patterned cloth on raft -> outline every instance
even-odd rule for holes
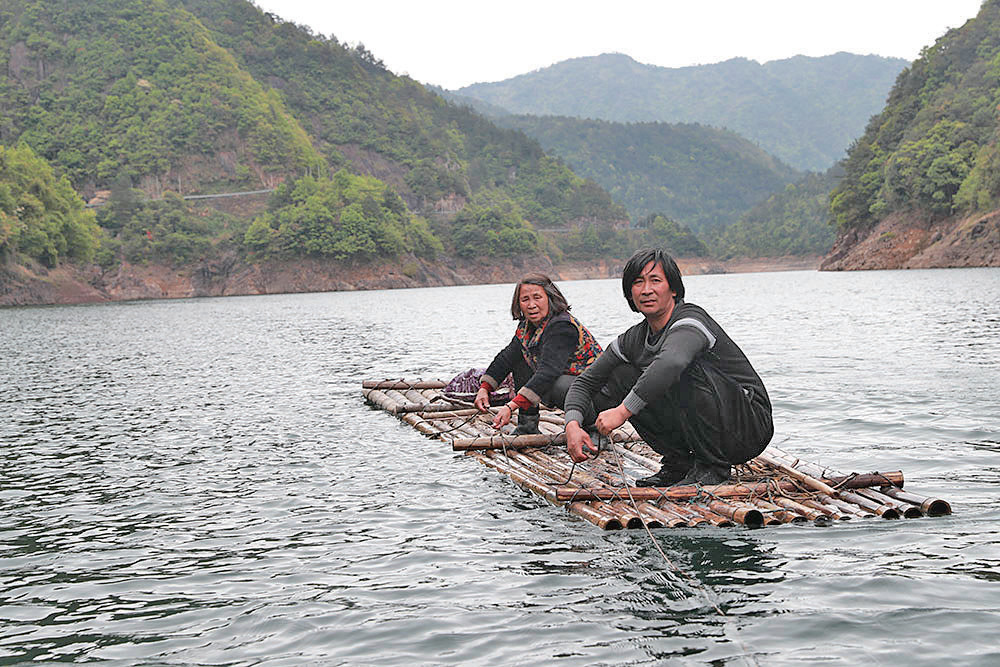
[[[486,372],[484,368],[472,368],[453,377],[442,390],[442,394],[449,399],[468,402],[473,402],[480,387],[482,375]],[[490,405],[500,405],[510,400],[514,397],[513,380],[509,374],[496,390],[490,393]]]

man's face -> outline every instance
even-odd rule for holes
[[[675,291],[671,289],[663,270],[662,266],[658,263],[651,261],[643,269],[633,282],[631,288],[632,299],[638,310],[648,319],[667,319],[673,311]]]

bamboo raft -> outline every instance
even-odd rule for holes
[[[566,453],[562,411],[542,409],[539,424],[540,435],[510,436],[516,418],[499,432],[490,425],[496,410],[483,414],[467,402],[446,397],[441,391],[447,383],[435,380],[372,380],[363,382],[363,395],[370,404],[398,417],[421,433],[448,442],[454,449],[507,476],[518,485],[605,530],[643,528],[744,525],[752,528],[789,523],[811,522],[819,526],[859,518],[905,519],[951,514],[949,502],[905,491],[902,471],[845,474],[801,459],[772,445],[751,461],[734,467],[734,477],[725,484],[709,486],[635,487],[634,480],[660,470],[659,456],[638,435],[628,422],[615,432],[597,456],[575,465]]]

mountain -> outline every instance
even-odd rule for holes
[[[457,95],[472,97],[517,114],[568,116],[624,122],[652,121],[671,122],[694,122],[734,130],[797,169],[823,171],[844,155],[844,151],[863,130],[868,119],[883,107],[886,94],[898,74],[908,64],[902,59],[839,53],[818,58],[801,56],[761,64],[742,57],[714,64],[672,68],[642,64],[621,53],[572,59],[500,82],[473,84],[454,91]]]
[[[1000,0],[987,0],[976,17],[943,35],[900,75],[882,111],[872,119],[843,162],[845,176],[832,194],[831,210],[838,227],[838,241],[823,266],[830,269],[1000,265],[1000,132],[997,113],[1000,108]]]
[[[191,15],[159,1],[109,0],[95,3],[73,0],[36,1],[12,0],[4,2],[0,38],[0,143],[10,145],[22,140],[66,174],[75,187],[88,195],[124,174],[156,197],[166,188],[185,189],[239,181],[270,186],[290,174],[323,168],[323,162],[304,131],[273,90],[246,74]]]
[[[95,257],[107,274],[121,263],[161,262],[185,266],[232,253],[245,263],[310,257],[355,260],[447,253],[475,258],[557,251],[534,227],[568,229],[583,224],[613,227],[626,221],[625,211],[602,188],[578,175],[521,132],[498,127],[468,109],[453,105],[409,78],[394,76],[364,47],[348,47],[263,11],[243,0],[8,0],[0,8],[0,146],[26,145],[87,199],[108,200],[96,215],[102,231]],[[182,196],[274,189],[274,195],[217,204],[223,211],[200,208]]]
[[[517,129],[537,139],[547,151],[564,159],[577,173],[598,183],[627,208],[634,222],[660,212],[699,233],[719,230],[733,223],[748,209],[799,178],[800,174],[735,133],[696,124],[624,123],[551,116],[504,116],[494,120],[499,125]]]

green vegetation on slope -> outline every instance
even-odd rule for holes
[[[852,146],[844,162],[845,176],[833,194],[831,209],[839,229],[869,229],[891,212],[905,212],[933,218],[1000,207],[1000,153],[998,123],[1000,104],[1000,0],[987,0],[976,18],[944,35],[900,76],[883,111],[871,120],[864,135]]]
[[[600,188],[575,175],[567,166],[546,156],[537,142],[520,132],[501,128],[466,108],[451,104],[413,80],[393,74],[361,46],[349,50],[332,37],[313,34],[308,29],[280,21],[238,0],[173,0],[192,10],[251,75],[279,90],[285,103],[308,130],[330,163],[386,180],[416,213],[439,219],[440,202],[455,198],[466,201],[485,195],[492,200],[503,197],[537,227],[566,226],[581,217],[597,218],[608,224],[624,220],[625,212]]]
[[[626,257],[640,248],[653,246],[666,248],[673,254],[679,256],[705,256],[709,254],[705,245],[689,228],[659,213],[654,213],[639,221],[633,228],[604,228],[593,225],[580,226],[570,233],[561,245],[567,257],[574,258],[609,257],[621,258]]]
[[[654,213],[661,213],[699,232],[721,229],[735,222],[744,211],[799,178],[799,174],[738,135],[724,130],[693,124],[633,123],[628,124],[563,117],[509,116],[497,119],[498,124],[516,128],[537,139],[546,150],[562,157],[577,173],[593,180],[608,190],[615,199],[625,205],[635,223]]]
[[[174,192],[166,192],[161,200],[149,200],[141,190],[131,188],[127,178],[122,178],[112,187],[110,200],[98,210],[97,221],[106,233],[96,257],[98,264],[107,269],[113,267],[122,259],[138,264],[154,262],[180,266],[217,255],[222,249],[238,249],[247,223],[213,209],[196,209]]]
[[[418,252],[497,253],[495,246],[465,232],[477,225],[516,242],[512,252],[535,252],[539,246],[533,227],[567,228],[580,221],[609,225],[625,220],[625,212],[601,187],[580,177],[522,133],[498,127],[470,111],[448,103],[410,79],[393,75],[364,47],[351,48],[263,12],[244,0],[53,0],[11,0],[0,7],[0,141],[27,143],[89,197],[97,190],[113,189],[112,203],[97,218],[107,233],[98,259],[107,267],[117,260],[191,262],[230,246],[258,256],[313,254],[344,258]],[[246,235],[250,222],[195,210],[170,193],[226,191],[286,183],[281,200],[254,223],[254,234]],[[319,203],[328,209],[307,223],[290,224],[288,219]],[[369,193],[355,201],[357,187]],[[335,206],[327,197],[347,197]]]
[[[722,258],[741,257],[770,257],[788,255],[821,254],[828,252],[833,244],[835,232],[829,218],[829,197],[843,171],[836,166],[822,174],[809,174],[797,183],[790,184],[744,214],[737,223],[725,229],[713,245],[716,255]]]
[[[275,192],[268,212],[254,220],[245,233],[244,241],[252,251],[265,256],[327,256],[339,259],[398,255],[408,252],[431,257],[441,249],[441,244],[431,233],[425,221],[412,218],[399,196],[382,182],[371,177],[359,176],[340,170],[330,179],[319,180],[307,175],[291,185],[282,184]]]
[[[21,0],[4,4],[0,36],[0,140],[21,139],[64,171],[78,189],[106,185],[121,174],[169,185],[199,165],[199,186],[214,180],[241,182],[252,180],[268,182],[267,175],[322,170],[323,162],[299,124],[290,116],[277,96],[244,72],[191,15],[160,0],[106,0],[96,3],[83,0]]]
[[[24,144],[14,147],[0,146],[0,258],[20,253],[52,268],[63,258],[83,260],[91,259],[97,246],[100,231],[95,222],[93,213],[85,210],[82,201],[65,177],[57,177],[50,165]]]
[[[738,57],[721,63],[679,68],[666,68],[641,64],[620,53],[566,60],[544,69],[500,82],[472,84],[455,92],[463,96],[476,98],[518,114],[570,116],[624,122],[649,121],[702,123],[735,131],[797,169],[824,170],[842,157],[850,142],[860,135],[868,119],[882,108],[888,90],[906,64],[905,60],[842,53],[816,58],[801,56],[762,64]]]

